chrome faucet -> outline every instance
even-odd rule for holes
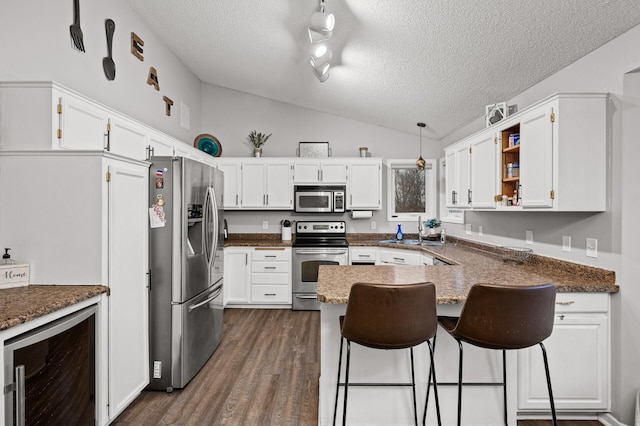
[[[423,223],[421,217],[422,216],[418,216],[418,239],[420,243],[422,243],[423,233]]]

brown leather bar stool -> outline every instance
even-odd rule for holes
[[[462,342],[489,349],[502,350],[503,360],[503,382],[493,383],[464,383],[464,385],[502,385],[504,394],[504,421],[507,426],[506,354],[506,350],[521,349],[539,345],[542,351],[552,414],[553,424],[557,425],[556,415],[546,351],[542,341],[551,335],[554,323],[556,290],[553,284],[530,286],[511,286],[484,284],[476,284],[471,289],[459,317],[438,316],[438,322],[459,344],[458,407],[457,425],[461,425],[463,353]]]
[[[346,425],[348,386],[411,386],[413,394],[414,418],[416,425],[418,420],[416,400],[413,347],[427,341],[430,353],[430,367],[427,394],[433,382],[438,421],[440,425],[440,417],[436,378],[433,360],[433,347],[430,339],[435,340],[437,325],[435,287],[433,283],[422,283],[403,285],[356,283],[351,288],[345,316],[340,317],[341,340],[333,422],[334,426],[336,422],[338,395],[340,386],[344,384],[343,425]],[[349,371],[351,342],[372,348],[389,350],[394,349],[410,349],[412,383],[349,383]],[[345,381],[340,384],[343,344],[346,339],[347,345]]]

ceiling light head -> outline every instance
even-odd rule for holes
[[[332,51],[325,44],[321,44],[316,46],[312,46],[311,51],[311,63],[314,68],[317,68],[323,65],[328,63],[332,58]]]
[[[329,72],[330,64],[327,63],[323,65],[317,67],[313,66],[313,61],[312,59],[311,63],[314,69],[314,72],[316,76],[320,82],[324,82],[328,79],[329,75]]]
[[[328,33],[333,31],[335,23],[335,16],[331,13],[327,13],[323,11],[319,11],[313,13],[310,18],[309,29],[316,32],[323,33]]]

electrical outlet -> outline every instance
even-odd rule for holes
[[[160,361],[154,361],[153,366],[153,378],[156,379],[160,379],[161,377],[161,370],[162,362]]]
[[[569,236],[563,236],[562,239],[562,250],[566,252],[571,252],[571,237]]]
[[[370,224],[370,228],[371,230],[375,230],[377,229],[377,225],[375,221],[371,221]]]
[[[478,235],[480,236],[484,236],[483,227],[484,226],[479,226],[478,229]]]
[[[533,232],[531,231],[525,231],[526,239],[526,244],[532,245],[533,243]]]
[[[466,235],[472,235],[472,229],[471,224],[466,224],[465,227],[465,231]]]
[[[262,229],[265,230],[267,230],[269,226],[269,222],[267,221],[263,221],[262,225]]]
[[[589,257],[598,258],[597,239],[591,238],[587,238],[586,241],[586,256]]]

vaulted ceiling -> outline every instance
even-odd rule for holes
[[[204,82],[401,131],[416,132],[416,121],[426,121],[431,138],[439,139],[484,114],[485,105],[509,99],[640,23],[640,8],[635,0],[325,0],[325,10],[335,15],[336,25],[329,43],[334,53],[328,81],[320,83],[310,67],[307,29],[310,15],[319,8],[319,0],[125,0],[190,70]]]

